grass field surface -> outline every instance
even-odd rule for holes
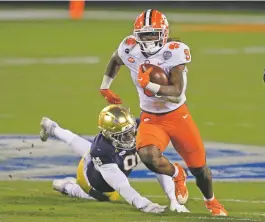
[[[215,191],[217,196],[230,214],[228,218],[221,218],[211,217],[209,213],[204,206],[199,192],[193,183],[188,184],[191,198],[186,206],[192,212],[188,214],[178,214],[167,210],[164,214],[158,215],[146,214],[137,210],[122,200],[114,203],[107,203],[82,200],[62,195],[52,190],[51,186],[51,182],[30,182],[24,181],[18,182],[15,181],[11,182],[0,182],[0,203],[1,207],[0,212],[0,222],[11,222],[15,221],[26,222],[53,222],[76,221],[80,222],[87,221],[91,222],[96,221],[116,221],[120,222],[127,221],[141,222],[176,221],[186,222],[193,221],[265,221],[264,206],[265,204],[264,183],[215,183]],[[144,194],[151,200],[167,206],[168,202],[161,189],[157,183],[147,182],[134,182],[133,185],[139,192]]]
[[[0,68],[1,72],[0,91],[1,110],[0,117],[0,133],[37,133],[39,120],[43,116],[48,116],[66,125],[71,129],[82,134],[94,134],[98,132],[96,125],[98,112],[107,104],[98,91],[106,65],[112,53],[118,46],[121,40],[132,32],[132,22],[122,21],[116,23],[104,21],[62,21],[16,22],[1,22],[0,27],[3,31],[0,37],[2,44],[0,52]],[[262,79],[264,64],[264,40],[265,36],[264,27],[252,27],[256,32],[242,29],[231,33],[231,26],[221,26],[212,27],[201,25],[194,30],[194,26],[182,24],[171,24],[171,36],[179,37],[190,46],[192,54],[192,62],[189,66],[187,96],[188,94],[188,104],[204,140],[264,145],[263,127],[265,123],[263,116],[265,107],[264,102],[264,87]],[[127,68],[123,66],[111,88],[121,96],[126,106],[130,106],[134,114],[138,116],[140,111],[138,103],[138,97]],[[64,62],[60,64],[35,62],[35,64],[23,64],[23,59],[57,59],[69,57],[73,58],[92,57],[98,59],[98,63],[88,64],[84,62],[77,64]],[[2,62],[13,58],[13,62]]]
[[[111,55],[124,37],[132,33],[133,21],[80,21],[59,20],[55,21],[0,21],[1,36],[0,67],[0,99],[1,103],[0,118],[0,134],[38,134],[40,118],[47,115],[73,131],[82,134],[93,135],[98,132],[97,123],[98,112],[107,104],[98,91],[106,65]],[[192,62],[188,67],[188,105],[204,140],[257,145],[265,145],[264,132],[265,119],[263,118],[265,109],[264,96],[264,84],[262,79],[265,61],[265,25],[217,25],[185,23],[172,23],[170,35],[181,39],[191,48]],[[116,203],[102,203],[71,198],[52,191],[51,182],[31,181],[16,181],[11,180],[0,182],[0,222],[18,222],[111,221],[157,222],[172,221],[265,221],[264,209],[265,199],[264,182],[246,183],[214,183],[216,197],[227,207],[230,217],[226,218],[212,218],[204,207],[200,193],[192,182],[188,184],[191,198],[187,206],[192,213],[185,215],[168,212],[162,215],[149,215],[139,212],[122,200]],[[129,106],[137,117],[140,113],[138,97],[127,68],[123,67],[111,87],[124,100],[124,105]],[[162,204],[168,204],[157,182],[134,182],[132,186],[152,200]]]

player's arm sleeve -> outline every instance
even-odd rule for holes
[[[106,182],[114,189],[130,204],[134,206],[139,209],[143,208],[152,202],[146,198],[141,196],[136,190],[131,187],[128,179],[123,172],[119,169],[117,164],[113,163],[111,164],[105,164],[101,166],[97,166],[97,170],[99,171]]]

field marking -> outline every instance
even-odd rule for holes
[[[80,159],[69,150],[69,155],[66,151],[69,147],[64,143],[57,140],[50,140],[46,143],[41,142],[38,135],[17,135],[0,135],[0,161],[6,165],[0,167],[0,179],[4,180],[8,180],[12,177],[13,180],[27,179],[36,180],[50,180],[54,178],[60,178],[66,175],[75,175],[76,165]],[[263,146],[258,146],[205,142],[205,146],[209,155],[208,162],[211,167],[214,177],[214,181],[251,181],[265,180],[265,173],[264,175],[265,164],[264,160],[265,154],[265,150]],[[135,180],[140,179],[144,181],[149,180],[155,180],[155,175],[148,170],[143,164],[139,164],[135,169],[130,180]],[[181,164],[185,164],[181,158],[177,156],[171,144],[170,143],[166,153],[171,161],[177,161]],[[189,177],[189,181],[194,181],[194,177]],[[90,137],[83,135],[84,138]],[[149,179],[141,179],[145,177]]]
[[[88,56],[86,57],[56,57],[36,58],[0,58],[0,65],[4,66],[13,65],[11,66],[18,65],[16,66],[32,65],[37,64],[56,65],[75,64],[96,64],[100,62],[100,61],[99,57],[93,56]]]
[[[0,115],[0,119],[8,119],[13,118],[13,115],[9,114],[3,114],[5,113],[1,114]]]
[[[244,54],[248,54],[252,55],[253,54],[265,54],[265,46],[263,45],[261,46],[251,46],[239,49],[233,48],[211,48],[203,50],[204,55],[205,54],[216,55],[233,55]]]
[[[225,126],[238,127],[251,128],[256,126],[257,125],[246,123],[239,123],[237,124],[225,123],[209,122],[204,122],[204,125],[209,126],[214,126],[216,125],[221,126]]]
[[[265,213],[257,213],[247,212],[243,212],[245,213],[241,213],[239,214],[246,215],[252,215],[265,217]]]
[[[220,221],[218,220],[231,221],[261,221],[261,219],[257,219],[245,218],[226,217],[213,217],[207,216],[199,217],[193,216],[189,216],[184,218],[188,219],[195,220],[196,220],[200,219],[198,220],[216,220]]]
[[[165,14],[169,21],[178,23],[205,23],[230,24],[253,24],[257,25],[256,29],[259,24],[265,24],[265,15],[250,15],[246,16],[244,15],[222,14],[197,13],[174,13],[170,12]],[[34,9],[26,9],[20,10],[15,9],[11,10],[1,10],[0,16],[0,20],[10,21],[15,20],[15,21],[28,20],[54,20],[69,19],[69,14],[68,10],[52,10],[46,9],[42,10]],[[130,12],[123,11],[91,10],[86,10],[84,13],[83,19],[105,21],[107,20],[110,21],[114,20],[119,21],[134,21],[137,16],[139,15],[140,11]]]
[[[235,32],[237,33],[242,32],[246,32],[251,33],[249,32],[256,33],[260,33],[265,32],[265,25],[263,24],[217,24],[213,25],[180,25],[179,27],[181,32],[224,32],[222,33],[228,32],[226,33]]]
[[[242,203],[246,203],[261,204],[265,204],[265,200],[248,200],[232,199],[220,199],[221,202],[227,202]],[[165,196],[161,195],[146,195],[146,197],[155,198],[165,198]],[[203,200],[203,198],[200,198],[197,197],[193,198],[188,198],[191,200]]]

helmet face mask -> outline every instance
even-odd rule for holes
[[[136,38],[137,43],[140,45],[141,51],[151,55],[154,54],[164,47],[167,41],[168,37],[169,30],[168,29],[168,22],[165,16],[160,12],[154,9],[153,10],[149,9],[138,16],[134,24],[134,35]]]
[[[136,132],[136,128],[135,126],[130,129],[129,130],[122,133],[116,134],[112,134],[111,133],[110,138],[113,142],[113,145],[114,147],[123,149],[127,150],[134,149],[136,144],[136,140],[135,138]]]
[[[161,30],[155,30],[157,31],[139,32],[135,31],[136,40],[139,44],[142,52],[144,52],[151,55],[154,54],[160,50],[163,46],[163,34]]]
[[[130,114],[129,110],[121,106],[117,105],[112,105],[105,107],[101,112],[99,116],[99,127],[102,131],[103,136],[108,139],[112,141],[112,144],[114,147],[126,150],[130,150],[135,148],[136,141],[135,137],[136,131],[136,123],[135,119],[132,114]]]
[[[147,42],[160,41],[161,39],[161,32],[159,31],[151,31],[147,32],[135,32],[136,34],[136,40],[139,42]]]

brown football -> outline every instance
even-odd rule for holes
[[[141,66],[143,71],[145,72],[145,71],[151,67],[153,67],[153,69],[151,73],[150,74],[150,81],[157,84],[162,85],[168,85],[169,83],[169,82],[168,78],[163,69],[155,65],[151,64],[142,64]]]

